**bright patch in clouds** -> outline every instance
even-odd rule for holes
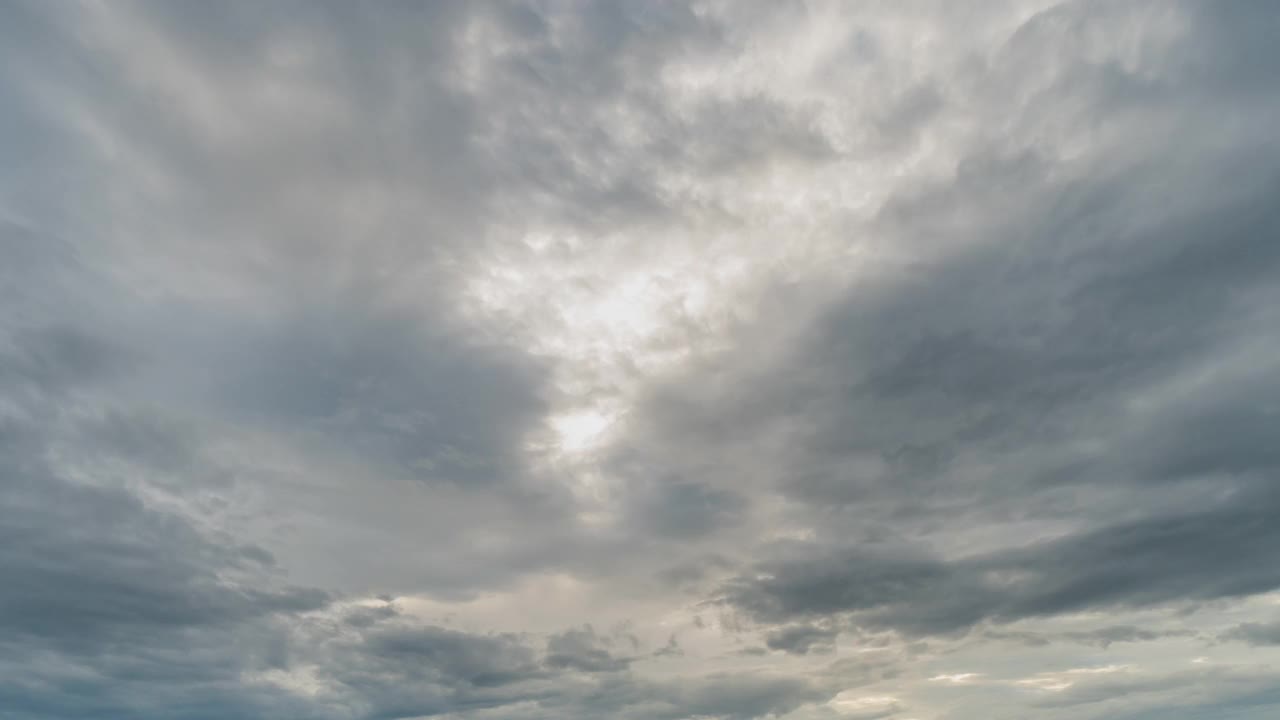
[[[891,696],[869,695],[859,695],[846,690],[835,696],[828,704],[841,715],[854,718],[863,717],[883,717],[885,713],[893,712],[898,707],[898,699]]]
[[[587,450],[597,443],[614,420],[607,415],[593,410],[582,410],[554,418],[550,421],[557,435],[559,448],[566,453],[575,453]]]
[[[981,677],[981,673],[957,673],[953,674],[941,674],[928,679],[934,682],[941,682],[951,684],[964,684],[969,683]]]

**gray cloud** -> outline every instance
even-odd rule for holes
[[[1226,667],[1199,671],[1172,673],[1165,675],[1128,675],[1069,689],[1065,692],[1041,703],[1043,707],[1094,705],[1143,694],[1179,690],[1190,698],[1182,713],[1228,712],[1232,710],[1272,702],[1274,697],[1274,678],[1265,672],[1243,667]],[[1117,710],[1120,717],[1152,717],[1148,711],[1132,711],[1122,705]],[[1208,697],[1196,692],[1209,689]],[[1173,710],[1176,717],[1181,711]]]
[[[836,630],[808,625],[795,625],[781,628],[768,634],[765,639],[766,645],[769,649],[804,655],[813,652],[831,652],[838,633]]]
[[[1265,596],[1280,589],[1276,353],[1280,166],[1275,9],[1268,3],[1041,2],[921,3],[898,5],[793,4],[453,3],[356,9],[336,3],[8,3],[0,15],[0,431],[0,713],[9,718],[626,719],[904,717],[925,718],[1268,717],[1276,705],[1274,674],[1253,663],[1278,644]]]
[[[586,672],[609,672],[625,669],[630,662],[630,658],[616,656],[609,648],[605,639],[598,636],[590,625],[580,629],[573,629],[551,636],[548,640],[546,663],[554,668],[569,668]]]
[[[1229,641],[1238,641],[1255,646],[1263,646],[1280,645],[1280,623],[1245,623],[1237,625],[1221,635],[1221,639]]]
[[[1051,634],[1012,630],[990,629],[981,633],[984,638],[1017,642],[1032,646],[1046,646],[1053,642],[1062,640],[1100,647],[1106,649],[1117,643],[1129,643],[1150,642],[1166,638],[1187,637],[1195,637],[1196,633],[1191,630],[1172,630],[1148,629],[1133,625],[1111,625],[1087,631],[1077,631]]]
[[[1182,602],[1244,596],[1280,587],[1280,577],[1265,571],[1266,557],[1277,551],[1280,540],[1267,518],[1275,511],[1275,496],[1269,489],[1254,488],[1198,513],[1150,518],[952,562],[925,555],[873,554],[858,550],[819,554],[820,548],[798,547],[789,549],[804,560],[782,560],[758,567],[754,576],[737,580],[726,588],[725,601],[768,623],[852,611],[855,622],[919,633],[947,633],[963,630],[985,619],[999,622],[1100,608]],[[1230,557],[1224,557],[1223,546],[1231,548]]]
[[[769,623],[852,611],[859,622],[919,633],[959,631],[986,619],[1000,622],[1083,610],[1239,597],[1275,589],[1278,579],[1262,569],[1275,541],[1264,518],[1275,504],[1267,479],[1274,474],[1271,369],[1242,363],[1262,337],[1272,344],[1264,311],[1276,269],[1275,146],[1261,126],[1245,122],[1236,134],[1205,145],[1189,140],[1212,123],[1197,110],[1210,96],[1249,91],[1247,83],[1226,89],[1207,79],[1199,58],[1253,52],[1192,34],[1172,47],[1193,65],[1158,64],[1151,80],[1124,68],[1063,64],[1026,117],[1111,103],[1116,84],[1144,84],[1151,101],[1108,117],[1118,128],[1173,109],[1179,112],[1145,139],[1123,134],[1125,145],[1101,143],[1070,163],[1051,158],[1031,121],[1019,126],[1028,136],[993,138],[960,160],[953,177],[904,191],[886,202],[866,230],[930,252],[912,266],[884,265],[884,272],[832,297],[796,343],[763,366],[750,357],[737,368],[713,368],[732,383],[692,376],[684,387],[718,389],[655,394],[650,410],[660,442],[702,461],[717,454],[747,453],[743,466],[765,465],[772,490],[818,509],[814,541],[783,546],[778,560],[761,563],[725,587],[727,602]],[[1002,64],[1073,32],[1092,33],[1100,19],[1073,5],[1039,16],[994,56],[991,79],[1010,80]],[[1199,372],[1215,378],[1146,413],[1137,404]],[[973,549],[934,546],[983,525],[1010,528]],[[1186,138],[1180,153],[1150,155],[1146,146]]]
[[[176,713],[191,717],[296,715],[315,718],[322,714],[286,693],[242,685],[241,673],[284,663],[288,618],[325,607],[330,599],[324,591],[281,584],[271,555],[261,548],[203,534],[178,515],[147,507],[128,491],[71,482],[49,466],[38,430],[6,422],[2,432],[4,488],[0,489],[0,579],[0,627],[4,627],[2,651],[5,681],[0,682],[0,697],[13,717],[159,717]]]

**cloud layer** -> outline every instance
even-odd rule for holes
[[[14,2],[0,13],[0,349],[0,718],[570,719],[575,720],[1270,718],[1279,704],[1280,538],[1280,262],[1279,11],[1268,2],[460,3],[358,7],[337,3]]]

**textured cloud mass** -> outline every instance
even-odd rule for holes
[[[0,11],[0,719],[157,719],[740,720],[1271,719],[1280,705],[1280,6],[1269,2],[426,2],[5,2]]]

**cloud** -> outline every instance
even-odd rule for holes
[[[290,694],[243,685],[240,674],[286,662],[290,619],[325,607],[331,599],[325,591],[282,584],[271,555],[260,547],[201,532],[179,515],[144,505],[135,495],[120,489],[87,485],[69,479],[48,463],[38,430],[8,420],[2,432],[4,489],[0,494],[0,535],[5,538],[0,558],[0,620],[6,638],[0,646],[5,679],[0,688],[6,710],[18,718],[96,716],[159,717],[176,712],[192,717],[219,717],[229,713],[258,718],[283,713],[315,718],[321,714]]]
[[[1222,640],[1243,642],[1255,646],[1268,646],[1280,644],[1280,624],[1274,623],[1244,623],[1235,626],[1220,636]]]
[[[1188,701],[1188,710],[1194,706],[1198,713],[1216,707],[1224,710],[1241,701],[1247,707],[1249,697],[1262,690],[1264,695],[1274,691],[1272,684],[1274,680],[1268,673],[1245,667],[1234,667],[1195,672],[1172,673],[1165,675],[1147,675],[1122,672],[1100,674],[1100,680],[1071,685],[1061,692],[1056,692],[1046,697],[1040,704],[1047,707],[1087,705],[1105,703],[1147,693],[1156,693],[1178,688]],[[1122,717],[1142,717],[1145,713],[1127,714],[1122,705],[1119,709]],[[1221,680],[1220,685],[1213,680]]]
[[[831,652],[838,631],[813,626],[798,625],[785,627],[769,633],[765,639],[766,645],[769,649],[804,655],[813,652]]]
[[[1274,495],[1266,488],[1257,488],[1198,513],[1141,520],[952,562],[926,556],[874,555],[858,550],[819,554],[820,548],[796,547],[791,550],[807,560],[783,560],[757,567],[754,575],[735,580],[725,590],[725,601],[767,622],[851,612],[853,621],[915,633],[948,633],[966,629],[984,619],[999,622],[1102,608],[1239,597],[1274,589],[1280,579],[1258,570],[1265,557],[1276,551],[1278,538],[1266,519],[1274,509]],[[1224,562],[1217,542],[1233,547],[1233,560]]]
[[[632,658],[616,657],[609,649],[606,640],[598,636],[589,625],[581,629],[573,629],[551,636],[548,640],[547,655],[545,661],[548,665],[558,668],[570,668],[586,672],[608,672],[626,669]]]
[[[1276,434],[1280,152],[1274,135],[1277,14],[1269,4],[1023,1],[963,4],[443,2],[355,9],[338,4],[9,3],[0,16],[0,410],[0,706],[13,717],[565,720],[918,718],[1269,717],[1275,705],[1269,594],[1280,588]]]
[[[983,632],[983,637],[995,640],[1006,640],[1018,642],[1031,646],[1046,646],[1052,642],[1062,640],[1100,647],[1106,649],[1117,643],[1135,643],[1150,642],[1166,638],[1185,637],[1195,637],[1198,633],[1189,629],[1149,629],[1133,625],[1112,625],[1085,631],[1074,631],[1052,634],[1023,631],[990,629]]]

